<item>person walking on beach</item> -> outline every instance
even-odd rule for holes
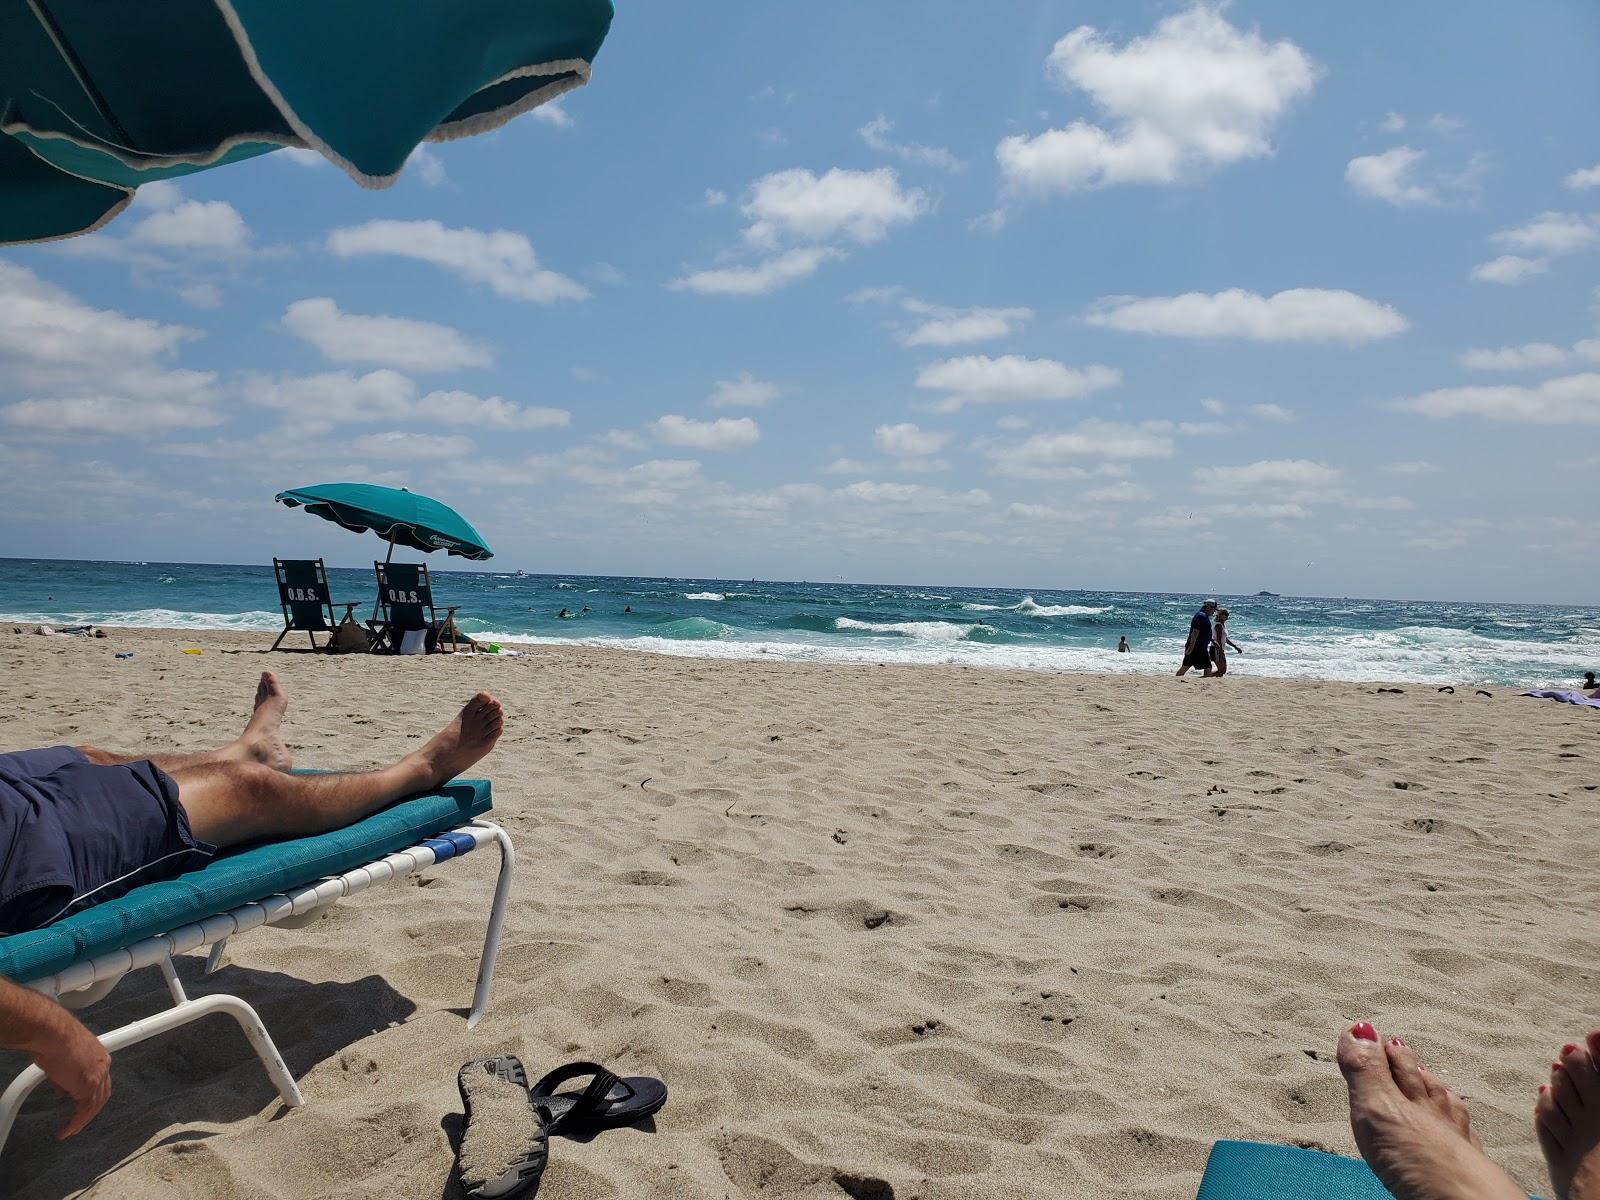
[[[1215,675],[1220,677],[1227,673],[1227,650],[1230,646],[1236,651],[1242,652],[1241,648],[1228,637],[1226,630],[1226,624],[1230,614],[1226,608],[1219,608],[1215,615],[1213,638],[1211,654]]]
[[[1207,598],[1191,620],[1188,637],[1185,647],[1183,661],[1176,673],[1177,677],[1182,678],[1190,668],[1202,669],[1203,677],[1212,677],[1211,647],[1213,635],[1211,615],[1216,612],[1218,606],[1215,599]]]

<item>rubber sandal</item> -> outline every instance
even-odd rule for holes
[[[527,1079],[523,1065],[516,1057],[508,1055],[471,1061],[463,1065],[458,1073],[458,1086],[465,1112],[466,1124],[457,1158],[457,1168],[465,1195],[476,1200],[507,1200],[526,1195],[537,1186],[545,1168],[548,1154],[548,1126],[544,1113],[530,1102],[528,1107],[529,1119],[528,1146],[494,1179],[471,1178],[462,1161],[462,1154],[473,1135],[474,1119],[485,1119],[480,1111],[475,1118],[472,1091],[486,1083],[485,1075],[514,1086],[526,1093]]]
[[[637,1123],[659,1111],[669,1098],[666,1086],[661,1080],[649,1077],[618,1077],[601,1065],[590,1062],[573,1062],[557,1068],[546,1075],[533,1086],[531,1093],[533,1104],[545,1112],[550,1133],[579,1137]],[[559,1084],[591,1076],[591,1082],[581,1091],[557,1092]]]

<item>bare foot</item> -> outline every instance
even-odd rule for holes
[[[1465,1104],[1422,1066],[1414,1053],[1397,1038],[1381,1045],[1371,1024],[1358,1022],[1340,1036],[1336,1055],[1350,1091],[1351,1121],[1355,1139],[1365,1161],[1397,1200],[1526,1200],[1526,1195],[1504,1171],[1487,1158],[1471,1128]]]
[[[1562,1047],[1559,1059],[1552,1065],[1551,1084],[1540,1087],[1535,1110],[1535,1125],[1557,1200],[1600,1200],[1600,1110],[1600,1028],[1588,1034],[1585,1045],[1569,1043]]]
[[[254,711],[242,734],[233,745],[231,757],[244,761],[257,761],[280,771],[289,771],[293,764],[291,754],[281,737],[281,724],[287,708],[287,695],[277,677],[269,670],[260,676],[254,704]]]
[[[503,731],[504,715],[500,703],[487,693],[480,692],[467,702],[459,714],[426,745],[407,758],[421,768],[425,777],[424,788],[434,788],[458,775],[490,753]]]

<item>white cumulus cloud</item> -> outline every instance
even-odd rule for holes
[[[759,425],[752,418],[718,418],[706,422],[676,414],[667,414],[651,423],[651,431],[657,440],[668,445],[711,451],[728,451],[746,448],[760,441]]]
[[[1545,273],[1549,268],[1549,260],[1544,258],[1532,259],[1517,255],[1503,255],[1475,266],[1471,272],[1471,277],[1476,280],[1504,284],[1516,284],[1532,276]]]
[[[435,220],[373,220],[361,225],[334,229],[326,239],[329,252],[340,258],[380,255],[396,256],[425,262],[466,280],[486,286],[503,298],[546,304],[562,300],[581,300],[589,297],[588,289],[574,280],[541,266],[527,237],[520,233],[447,227]]]
[[[1299,495],[1329,492],[1340,484],[1342,473],[1339,469],[1325,464],[1303,459],[1265,460],[1238,466],[1209,466],[1195,469],[1193,476],[1198,491],[1214,494],[1232,494],[1256,492],[1278,492]]]
[[[1315,63],[1292,41],[1267,42],[1258,32],[1238,29],[1216,8],[1199,5],[1161,20],[1153,32],[1117,48],[1092,26],[1079,26],[1056,43],[1046,63],[1051,78],[1062,87],[1081,90],[1102,115],[1104,125],[1080,121],[1033,136],[1008,136],[995,151],[1005,180],[1015,189],[1062,192],[1119,184],[1174,184],[1198,177],[1211,169],[1272,154],[1271,133],[1293,102],[1311,91],[1319,75]]]
[[[1283,406],[1273,403],[1258,403],[1250,406],[1248,412],[1264,420],[1287,424],[1297,421],[1297,415],[1291,410]]]
[[[224,201],[201,201],[187,200],[151,214],[134,225],[126,238],[130,243],[214,257],[234,257],[249,251],[251,236],[248,227],[236,208]]]
[[[868,147],[878,153],[892,156],[914,165],[928,166],[951,171],[963,170],[966,164],[947,149],[910,142],[899,142],[892,139],[893,124],[882,114],[859,129],[858,134]]]
[[[819,242],[846,240],[866,245],[882,240],[893,227],[914,220],[929,209],[927,194],[918,189],[903,189],[894,170],[887,168],[864,171],[834,168],[819,176],[808,170],[797,168],[764,175],[753,182],[741,209],[750,222],[743,234],[751,244],[772,250],[785,239]]]
[[[1398,207],[1438,204],[1439,196],[1435,189],[1417,181],[1415,168],[1426,153],[1407,146],[1399,146],[1379,154],[1356,157],[1347,164],[1345,178],[1354,190],[1365,196],[1385,201]]]
[[[874,444],[881,452],[897,458],[912,458],[932,456],[938,453],[950,440],[949,434],[923,430],[912,422],[878,426],[874,434]]]
[[[1035,434],[1015,444],[989,444],[981,447],[995,474],[1020,478],[1057,479],[1086,478],[1091,472],[1082,465],[1084,460],[1118,463],[1140,460],[1170,458],[1175,451],[1170,429],[1161,423],[1130,424],[1090,420],[1068,430]],[[1102,464],[1101,474],[1108,473]]]
[[[1577,170],[1567,176],[1565,182],[1566,186],[1571,189],[1580,190],[1589,188],[1600,187],[1600,164]]]
[[[1408,321],[1392,307],[1344,290],[1297,287],[1266,296],[1236,288],[1213,294],[1195,292],[1169,297],[1110,297],[1102,299],[1084,319],[1089,325],[1127,332],[1195,338],[1238,338],[1266,342],[1301,341],[1315,342],[1342,341],[1352,345],[1396,336],[1408,329]]]
[[[404,369],[431,371],[490,365],[494,358],[488,347],[465,337],[453,328],[436,323],[404,318],[343,313],[331,298],[321,297],[295,301],[287,309],[281,322],[286,330],[317,348],[326,357],[336,363],[368,363]]]
[[[842,252],[831,247],[798,247],[768,258],[754,265],[713,268],[687,273],[667,285],[674,290],[685,290],[707,295],[763,295],[815,274],[822,264],[831,259],[842,257]]]
[[[1501,371],[1546,368],[1563,365],[1568,360],[1568,352],[1559,346],[1547,343],[1528,343],[1523,345],[1488,349],[1470,349],[1457,356],[1461,366],[1475,370]]]
[[[1396,409],[1436,418],[1475,416],[1490,420],[1536,424],[1565,424],[1600,425],[1600,373],[1581,373],[1547,380],[1535,386],[1501,385],[1440,389],[1401,399],[1393,405]]]
[[[713,408],[744,407],[765,408],[780,396],[781,390],[776,384],[756,378],[750,372],[741,372],[734,379],[717,381],[708,401]]]
[[[1121,371],[1098,364],[1076,369],[1051,359],[1036,359],[1015,355],[995,357],[976,355],[947,359],[922,368],[914,383],[920,389],[945,393],[944,398],[935,405],[936,411],[953,412],[969,404],[1003,403],[1077,399],[1121,383]]]
[[[924,319],[910,329],[903,331],[897,336],[900,343],[907,346],[950,346],[994,340],[1011,336],[1033,317],[1033,311],[1025,307],[992,308],[978,307],[963,309],[938,306],[908,297],[901,302],[905,310]]]

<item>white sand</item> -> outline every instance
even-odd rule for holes
[[[1558,1044],[1595,1023],[1600,956],[1596,713],[1512,696],[1249,679],[1194,680],[703,661],[544,648],[521,660],[337,658],[252,653],[270,638],[118,632],[105,642],[0,634],[7,748],[74,741],[198,750],[231,737],[246,717],[256,672],[271,665],[291,690],[289,741],[302,764],[351,768],[403,753],[480,686],[505,701],[509,732],[483,768],[521,856],[493,1005],[474,1033],[464,1023],[496,858],[491,851],[364,894],[308,930],[256,932],[229,946],[227,968],[206,980],[193,956],[181,968],[194,992],[226,988],[256,1003],[303,1087],[308,1106],[284,1113],[240,1036],[221,1019],[117,1055],[110,1107],[68,1147],[50,1140],[60,1109],[35,1099],[0,1165],[1,1191],[20,1196],[436,1199],[453,1195],[451,1137],[460,1135],[455,1070],[469,1057],[515,1052],[534,1076],[575,1057],[666,1079],[673,1094],[653,1133],[622,1129],[585,1144],[554,1138],[541,1198],[845,1197],[885,1180],[897,1198],[1191,1197],[1210,1142],[1236,1136],[1354,1152],[1332,1048],[1339,1027],[1361,1017],[1404,1037],[1467,1098],[1486,1146],[1526,1187],[1547,1190],[1529,1120],[1535,1090]],[[144,971],[89,1014],[100,1029],[159,1005],[160,977]]]

